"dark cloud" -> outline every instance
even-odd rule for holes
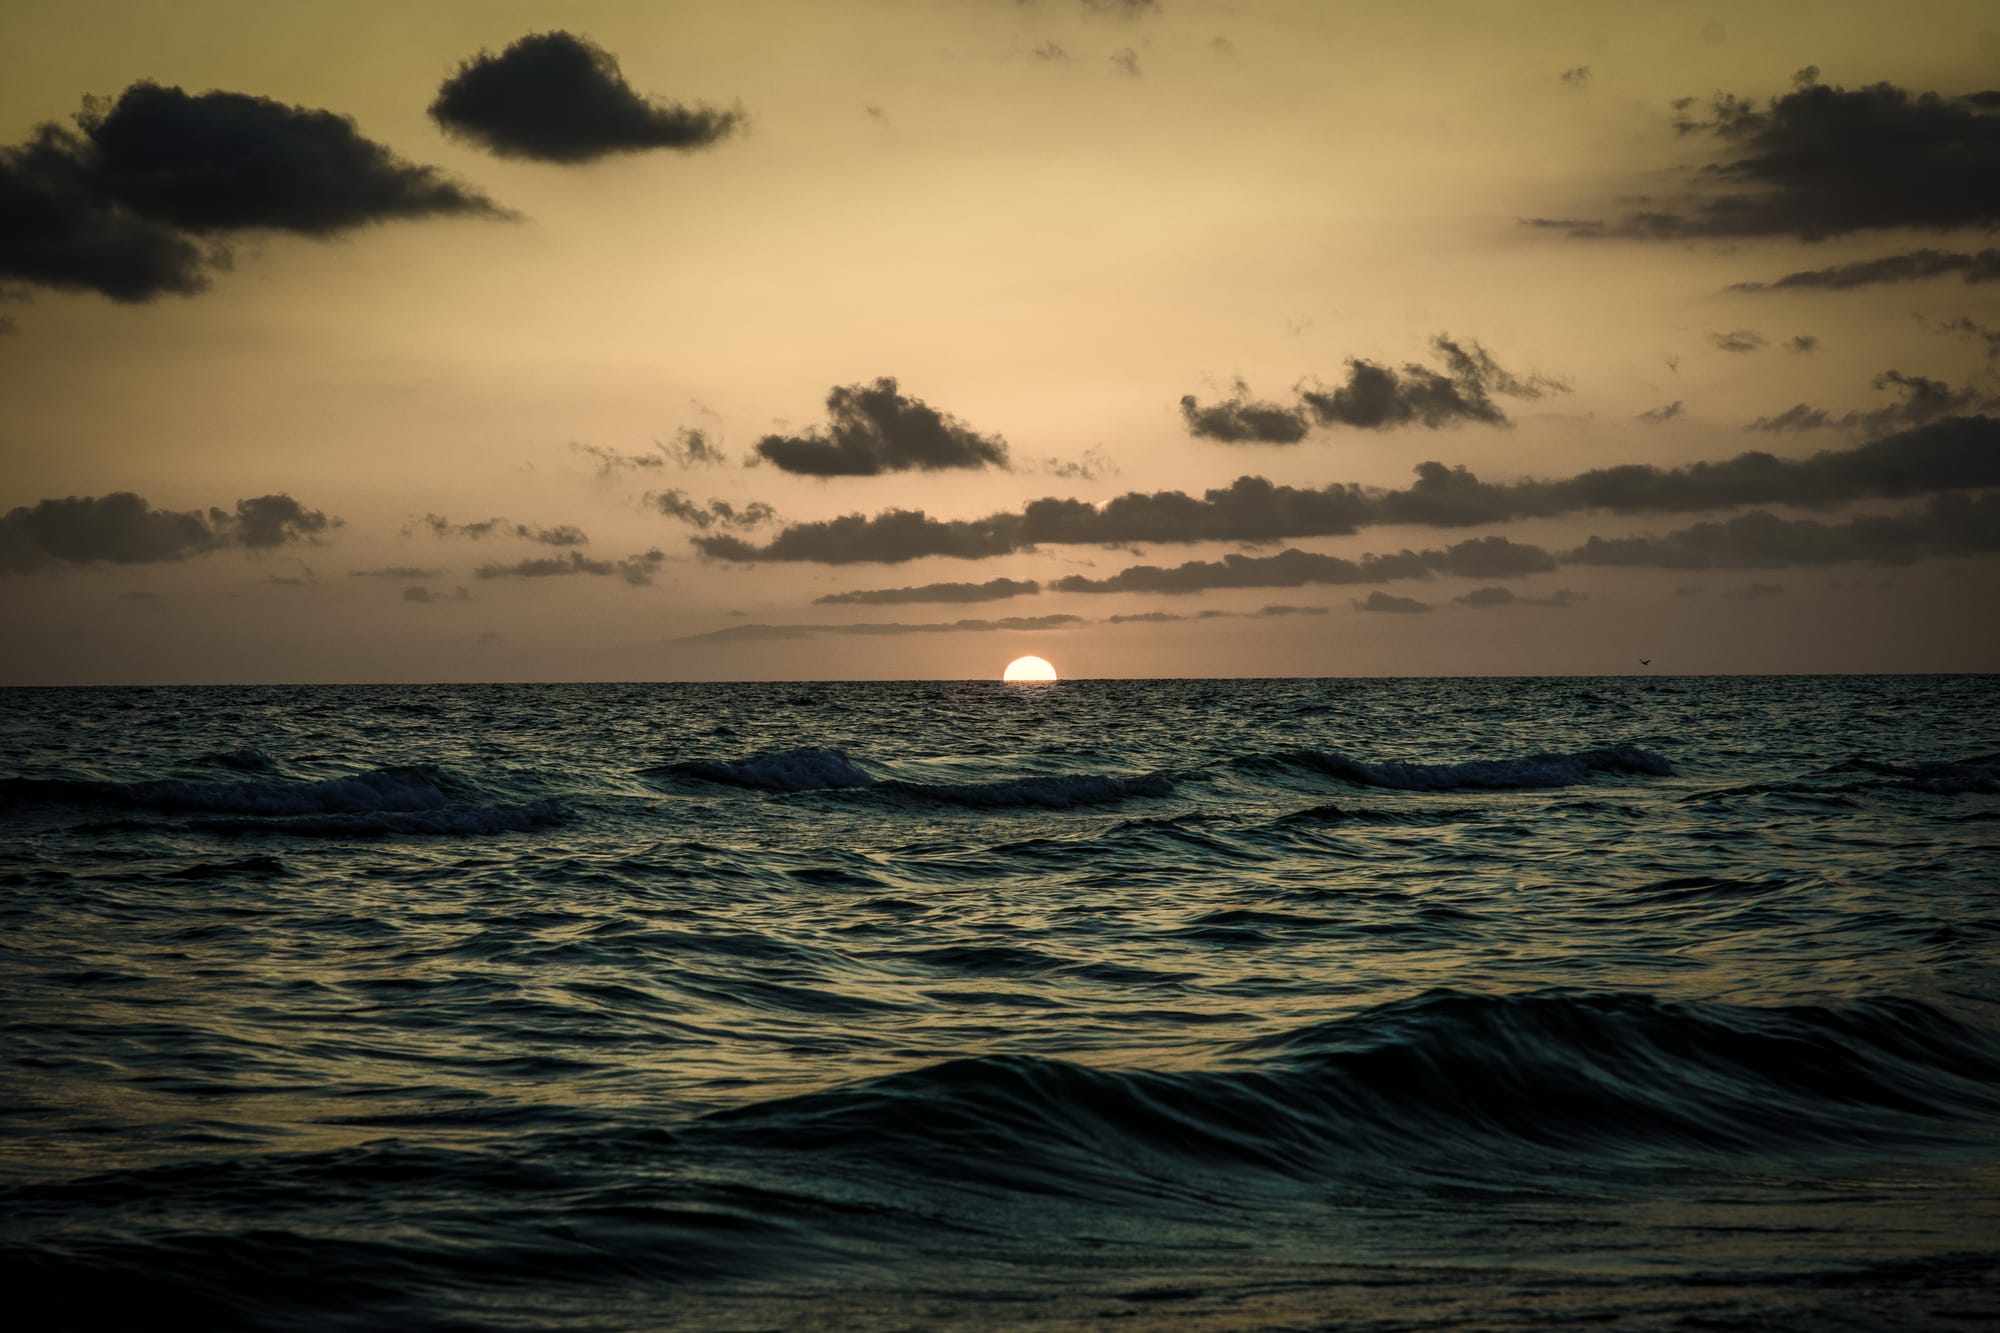
[[[1562,82],[1571,86],[1580,87],[1587,85],[1591,77],[1591,68],[1587,65],[1582,65],[1564,70],[1560,76]]]
[[[1159,13],[1157,0],[1081,0],[1085,13],[1133,18]]]
[[[1959,317],[1937,325],[1939,331],[1952,333],[1984,343],[1989,358],[2000,358],[2000,329],[1989,328],[1966,317]]]
[[[458,214],[507,216],[486,197],[361,135],[349,117],[221,90],[191,96],[179,88],[143,82],[130,85],[114,102],[88,98],[73,130],[50,124],[39,126],[25,144],[0,150],[0,275],[34,286],[93,291],[126,303],[203,290],[212,271],[229,264],[228,241],[241,233],[276,229],[320,238],[381,221]]]
[[[392,566],[375,569],[349,571],[350,576],[391,579],[402,581],[428,579],[441,577],[445,571],[441,569],[407,566]]]
[[[695,501],[678,489],[671,489],[662,493],[649,493],[644,500],[666,516],[677,518],[703,530],[718,528],[749,529],[775,519],[776,511],[768,503],[757,501],[749,502],[740,510],[729,501],[718,498],[709,499],[705,505]]]
[[[441,86],[428,112],[445,131],[477,142],[500,156],[579,164],[615,153],[657,149],[693,150],[711,146],[744,124],[742,111],[652,102],[628,85],[614,56],[587,39],[559,30],[523,36],[498,55],[485,51],[463,63]]]
[[[1190,617],[1177,613],[1160,611],[1142,613],[1111,615],[1103,623],[1115,625],[1131,623],[1163,623],[1184,621]]]
[[[412,535],[418,527],[426,528],[436,537],[462,537],[478,540],[491,536],[513,537],[551,546],[570,547],[585,545],[590,541],[587,535],[574,525],[539,527],[500,517],[479,521],[455,524],[435,513],[428,513],[403,529],[404,536]]]
[[[420,604],[433,604],[471,601],[470,591],[462,586],[448,594],[435,592],[426,586],[416,585],[405,588],[401,595],[404,601]]]
[[[46,499],[31,507],[17,507],[0,519],[0,573],[22,573],[90,563],[142,564],[172,561],[209,551],[228,548],[268,549],[308,541],[341,522],[317,510],[308,510],[288,495],[275,494],[238,501],[233,512],[217,508],[186,512],[155,509],[142,497],[129,491],[100,496]]]
[[[1251,614],[1251,618],[1281,618],[1297,616],[1322,616],[1330,613],[1330,609],[1323,606],[1304,606],[1281,604],[1267,604]]]
[[[823,477],[878,475],[890,471],[1009,467],[1006,443],[998,437],[985,437],[914,397],[902,395],[894,377],[880,377],[870,385],[836,386],[827,395],[830,430],[796,437],[767,435],[756,444],[756,455],[787,472]]]
[[[1926,248],[1911,252],[1817,269],[1792,272],[1770,283],[1750,282],[1734,284],[1728,290],[1737,291],[1796,288],[1841,290],[1869,285],[1910,282],[1957,272],[1967,284],[2000,281],[2000,249],[1985,249],[1971,254]]]
[[[1791,351],[1802,353],[1808,353],[1816,350],[1819,346],[1818,336],[1802,334],[1789,339],[1785,345]]]
[[[840,604],[881,605],[915,603],[971,603],[1005,599],[1040,592],[1040,585],[1037,581],[997,578],[982,583],[948,582],[901,588],[850,591],[824,595],[814,599],[815,604]]]
[[[1190,435],[1230,443],[1294,444],[1304,439],[1308,429],[1305,412],[1301,408],[1250,399],[1248,385],[1239,378],[1230,399],[1203,408],[1193,395],[1182,396],[1180,409]]]
[[[1490,609],[1513,606],[1538,606],[1564,608],[1586,599],[1583,595],[1566,588],[1558,588],[1545,598],[1519,595],[1504,587],[1494,585],[1480,587],[1453,599],[1456,603],[1476,609]]]
[[[1723,333],[1710,333],[1709,341],[1720,350],[1733,353],[1745,353],[1755,351],[1766,345],[1766,340],[1762,334],[1754,330],[1744,329],[1738,329]]]
[[[1989,228],[2000,222],[2000,108],[1989,98],[1915,94],[1885,82],[1851,90],[1817,83],[1815,78],[1764,104],[1722,93],[1697,113],[1691,98],[1676,104],[1678,133],[1712,140],[1720,151],[1687,194],[1668,204],[1631,213],[1595,233],[1654,238],[1791,236],[1814,240],[1868,230]]]
[[[1980,395],[1971,388],[1956,389],[1944,382],[1891,370],[1876,376],[1872,383],[1877,390],[1896,389],[1901,395],[1900,402],[1868,412],[1851,411],[1839,417],[1802,403],[1774,416],[1755,419],[1746,429],[1775,432],[1836,428],[1878,433],[1923,425],[1959,412],[1976,402]]]
[[[655,549],[616,561],[591,559],[574,550],[565,557],[530,559],[507,565],[492,563],[479,566],[474,572],[477,578],[483,579],[559,577],[577,575],[616,576],[635,586],[648,585],[666,557],[659,549]]]
[[[1636,415],[1635,419],[1647,424],[1661,424],[1681,417],[1684,413],[1684,405],[1682,400],[1676,400],[1660,407],[1642,412]]]
[[[746,624],[681,638],[679,642],[785,639],[796,639],[824,635],[873,637],[956,632],[1028,632],[1055,629],[1086,623],[1084,618],[1070,614],[1053,614],[1035,617],[1012,617],[997,619],[963,619],[951,622],[910,623],[798,624]]]
[[[1611,539],[1595,537],[1563,558],[1568,563],[1684,569],[1729,568],[1779,568],[1857,562],[1900,564],[1928,557],[1989,554],[2000,550],[2000,492],[1977,495],[1940,495],[1920,509],[1892,515],[1859,515],[1834,524],[1812,519],[1786,519],[1761,509],[1716,522],[1705,522],[1660,536],[1639,536]]]
[[[1368,612],[1399,613],[1420,613],[1432,611],[1431,605],[1415,599],[1388,594],[1380,591],[1374,591],[1367,598],[1353,600],[1352,605],[1356,610]]]
[[[1347,382],[1328,391],[1323,386],[1301,392],[1302,407],[1318,425],[1384,429],[1413,423],[1433,428],[1469,421],[1506,426],[1508,419],[1492,400],[1493,393],[1532,400],[1569,390],[1565,382],[1541,376],[1519,377],[1501,368],[1478,341],[1460,343],[1441,333],[1432,339],[1432,347],[1446,364],[1447,372],[1408,362],[1399,371],[1369,360],[1350,359]]]
[[[1556,564],[1546,551],[1495,536],[1463,542],[1449,548],[1363,556],[1359,561],[1289,548],[1272,556],[1256,557],[1232,553],[1217,561],[1189,561],[1176,566],[1136,565],[1101,580],[1072,575],[1051,584],[1053,591],[1080,593],[1133,592],[1178,595],[1222,588],[1296,587],[1323,584],[1361,584],[1445,574],[1486,578],[1512,577],[1551,570]]]
[[[1487,483],[1466,469],[1432,461],[1419,464],[1411,487],[1378,492],[1339,482],[1318,490],[1281,485],[1250,475],[1195,497],[1179,491],[1128,493],[1101,505],[1054,497],[1030,501],[1021,511],[965,520],[934,519],[922,511],[896,510],[790,525],[761,547],[732,536],[696,536],[694,546],[708,557],[744,562],[895,563],[933,555],[972,560],[1011,554],[1039,545],[1123,545],[1137,543],[1258,542],[1351,534],[1366,526],[1386,524],[1463,527],[1600,510],[1623,513],[1687,513],[1761,504],[1813,506],[2000,485],[2000,420],[1977,416],[1945,418],[1856,447],[1789,461],[1755,450],[1727,460],[1668,468],[1637,464],[1595,469],[1564,479]]]

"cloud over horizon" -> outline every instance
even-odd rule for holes
[[[902,392],[895,378],[884,376],[867,385],[835,386],[825,399],[831,426],[802,436],[765,435],[754,448],[758,457],[787,472],[815,477],[864,476],[911,470],[1010,468],[1005,440],[980,435],[963,423]]]
[[[226,548],[265,550],[310,541],[342,521],[306,507],[285,493],[238,500],[232,512],[213,507],[201,512],[156,509],[135,492],[116,492],[99,497],[68,497],[15,508],[0,518],[0,572],[17,574],[57,569],[65,565],[163,563]]]

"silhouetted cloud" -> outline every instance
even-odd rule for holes
[[[1218,561],[1189,561],[1177,566],[1135,565],[1101,580],[1073,574],[1050,585],[1053,591],[1079,593],[1129,592],[1180,595],[1220,588],[1292,587],[1322,584],[1361,584],[1445,574],[1488,578],[1517,576],[1548,571],[1556,566],[1547,551],[1494,536],[1463,542],[1449,548],[1363,556],[1359,561],[1291,548],[1264,558],[1231,553]]]
[[[661,493],[649,493],[644,500],[664,515],[680,519],[704,530],[718,527],[740,529],[755,527],[773,519],[776,511],[768,503],[757,501],[749,502],[740,510],[727,500],[717,498],[711,499],[704,505],[693,500],[677,488]]]
[[[1766,340],[1762,334],[1754,330],[1744,329],[1737,329],[1721,333],[1710,333],[1709,338],[1711,343],[1720,350],[1733,353],[1745,353],[1757,350],[1766,345]]]
[[[744,124],[742,111],[651,102],[630,88],[615,57],[589,39],[558,30],[524,36],[496,55],[486,51],[466,61],[442,85],[428,112],[445,131],[476,141],[498,155],[562,163],[583,163],[614,153],[656,149],[694,150],[712,145]]]
[[[1410,487],[1381,492],[1339,482],[1318,490],[1281,485],[1250,475],[1195,497],[1179,491],[1128,493],[1101,505],[1054,497],[1030,501],[1021,511],[961,520],[934,519],[923,511],[899,510],[790,525],[761,547],[732,536],[697,536],[692,542],[705,556],[742,562],[897,563],[927,556],[978,559],[1011,554],[1042,544],[1058,545],[1269,541],[1350,534],[1366,526],[1385,524],[1462,527],[1591,511],[1687,513],[1759,504],[1821,505],[2000,485],[2000,420],[1976,416],[1946,418],[1858,446],[1793,460],[1754,450],[1724,461],[1665,468],[1639,463],[1594,469],[1563,479],[1487,483],[1466,469],[1432,461],[1420,464]]]
[[[1984,94],[1962,97],[1911,93],[1886,81],[1851,90],[1817,83],[1815,76],[1762,106],[1752,100],[1721,93],[1697,113],[1692,98],[1678,101],[1675,128],[1682,136],[1704,136],[1717,142],[1723,154],[1696,178],[1698,185],[1676,200],[1628,214],[1594,232],[1571,226],[1572,234],[1611,234],[1651,238],[1793,236],[1813,240],[1867,230],[1988,228],[2000,221],[2000,107]]]
[[[453,523],[437,513],[427,513],[423,517],[404,527],[403,535],[412,535],[418,527],[426,529],[436,538],[461,537],[479,540],[490,536],[513,537],[551,546],[566,547],[586,545],[590,539],[575,525],[535,526],[500,517],[465,523]]]
[[[1939,331],[1952,333],[1984,343],[1989,358],[2000,358],[2000,329],[1989,328],[1966,317],[1959,317],[1937,325]]]
[[[1044,62],[1067,62],[1070,58],[1066,50],[1059,44],[1052,40],[1045,40],[1032,51],[1033,57]]]
[[[882,605],[912,603],[970,603],[1004,599],[1037,593],[1041,586],[1037,581],[997,578],[981,583],[947,582],[900,588],[850,591],[823,595],[814,599],[815,604],[843,604]]]
[[[1062,628],[1087,623],[1082,617],[1071,614],[1053,614],[1035,617],[1011,617],[999,619],[963,619],[951,622],[911,623],[793,624],[746,624],[680,638],[679,642],[780,639],[795,639],[823,635],[872,637],[957,632],[1029,632]]]
[[[1082,8],[1087,14],[1110,15],[1127,18],[1133,18],[1159,13],[1157,0],[1082,0]]]
[[[1281,444],[1292,444],[1303,440],[1309,429],[1304,409],[1250,399],[1248,385],[1240,379],[1235,382],[1232,398],[1203,408],[1193,395],[1183,396],[1179,402],[1189,435],[1231,443],[1251,442]]]
[[[1582,87],[1588,84],[1591,77],[1591,68],[1587,64],[1570,68],[1562,71],[1560,78],[1563,83],[1577,87]]]
[[[1566,588],[1558,588],[1546,597],[1519,595],[1504,587],[1495,585],[1480,587],[1453,599],[1456,603],[1477,609],[1490,609],[1513,606],[1538,606],[1560,608],[1568,607],[1586,599],[1583,595]]]
[[[111,101],[88,99],[73,129],[41,124],[25,144],[0,150],[0,276],[41,287],[94,291],[125,303],[201,291],[213,270],[229,264],[228,239],[242,232],[278,230],[319,237],[393,219],[461,214],[508,216],[486,197],[361,135],[347,116],[219,90],[191,96],[179,88],[140,81]]]
[[[1979,399],[1978,392],[1970,388],[1956,389],[1944,382],[1891,370],[1876,376],[1871,384],[1878,390],[1893,388],[1902,392],[1901,402],[1869,412],[1851,411],[1837,418],[1824,410],[1801,403],[1777,415],[1755,419],[1746,429],[1775,432],[1831,428],[1858,429],[1874,433],[1922,425],[1961,411]]]
[[[1476,340],[1462,344],[1442,334],[1432,339],[1432,346],[1445,360],[1449,374],[1415,363],[1407,363],[1398,371],[1373,361],[1350,358],[1347,382],[1329,391],[1323,387],[1301,391],[1302,405],[1318,425],[1386,429],[1411,423],[1436,428],[1465,421],[1509,425],[1506,416],[1492,400],[1492,393],[1530,399],[1568,391],[1563,382],[1538,376],[1522,379],[1502,369]]]
[[[168,562],[223,548],[269,549],[309,541],[341,522],[320,511],[307,509],[287,494],[274,494],[237,501],[234,510],[178,511],[155,509],[133,492],[115,492],[104,496],[45,499],[31,507],[16,507],[0,519],[0,573],[24,573],[90,563],[138,564]]]
[[[620,560],[594,560],[572,550],[567,556],[524,560],[511,564],[487,563],[473,571],[478,579],[539,578],[579,575],[598,576],[616,576],[635,586],[651,584],[656,571],[666,558],[662,551],[654,549]]]
[[[1747,292],[1771,289],[1825,289],[1842,290],[1869,285],[1910,282],[1952,273],[1960,274],[1967,284],[2000,281],[2000,249],[1985,249],[1971,254],[1926,248],[1910,252],[1812,270],[1796,271],[1769,283],[1747,282],[1734,284],[1727,290]]]
[[[1268,604],[1251,613],[1250,618],[1281,618],[1297,616],[1322,616],[1330,613],[1330,609],[1323,606],[1305,606],[1281,604]]]
[[[1988,554],[2000,550],[2000,492],[1977,495],[1940,495],[1920,509],[1892,515],[1859,515],[1835,524],[1812,519],[1785,519],[1762,509],[1715,522],[1701,523],[1656,537],[1593,538],[1562,558],[1567,563],[1688,569],[1717,568],[1778,568],[1856,562],[1900,564],[1927,557]]]
[[[1081,459],[1066,460],[1051,456],[1043,460],[1043,468],[1051,475],[1074,480],[1095,480],[1102,476],[1117,475],[1118,469],[1101,449],[1094,447],[1086,450]]]
[[[425,586],[418,585],[405,588],[401,595],[403,601],[420,604],[430,604],[471,601],[471,596],[469,590],[461,586],[449,594],[436,592]]]
[[[1401,613],[1420,613],[1432,611],[1432,606],[1416,599],[1388,594],[1380,591],[1374,591],[1366,599],[1355,599],[1352,604],[1356,610],[1368,612]]]
[[[441,577],[445,570],[411,566],[390,566],[376,569],[350,570],[350,576],[357,577],[379,578],[406,581],[429,579]]]
[[[1818,349],[1820,341],[1816,335],[1802,334],[1793,337],[1787,341],[1785,345],[1788,350],[1799,353],[1809,353]]]
[[[1682,400],[1675,400],[1668,404],[1636,414],[1635,419],[1647,424],[1661,424],[1681,417],[1684,413],[1684,405]]]
[[[823,477],[875,475],[890,471],[1009,467],[1006,443],[998,437],[985,437],[914,397],[902,395],[894,377],[880,377],[870,385],[837,386],[830,391],[826,401],[831,429],[802,436],[767,435],[756,444],[756,454],[787,472]]]

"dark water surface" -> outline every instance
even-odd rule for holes
[[[1137,1327],[1992,1327],[2000,1297],[2000,677],[0,690],[0,1288],[21,1327],[388,1329],[1077,1325]]]

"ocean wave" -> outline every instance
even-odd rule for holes
[[[928,783],[896,778],[877,778],[841,750],[832,748],[798,748],[756,755],[736,761],[687,760],[640,770],[643,777],[686,779],[778,793],[836,790],[865,791],[913,800],[991,809],[1012,808],[1063,809],[1171,794],[1174,783],[1166,775],[1155,773],[1132,776],[1089,774],[1042,775],[980,783]]]
[[[209,782],[180,779],[157,779],[129,782],[59,779],[0,778],[0,798],[8,803],[113,806],[172,813],[265,815],[270,816],[335,813],[356,814],[437,810],[447,807],[466,790],[465,785],[434,765],[385,767],[347,776],[314,781]]]
[[[1957,761],[1926,761],[1904,764],[1858,758],[1826,771],[1831,773],[1858,772],[1895,780],[1891,785],[1932,795],[2000,794],[2000,756],[1983,756]]]
[[[1556,1160],[1627,1161],[1850,1148],[1864,1150],[1978,1141],[2000,1113],[2000,1040],[1912,1000],[1875,999],[1839,1010],[1808,1006],[1769,1008],[1678,1002],[1641,995],[1548,992],[1495,997],[1440,991],[1237,1046],[1233,1067],[1218,1071],[1109,1070],[1025,1055],[967,1057],[873,1081],[713,1113],[697,1127],[770,1150],[857,1155],[968,1177],[1022,1177],[1031,1187],[1086,1194],[1124,1168],[1171,1179],[1181,1168],[1253,1169],[1307,1180],[1359,1171]]]
[[[1676,770],[1665,756],[1627,744],[1565,753],[1539,753],[1521,758],[1497,760],[1481,759],[1439,764],[1425,764],[1396,761],[1369,762],[1331,751],[1303,750],[1272,756],[1277,762],[1358,785],[1416,791],[1523,789],[1561,787],[1588,783],[1597,774],[1672,776]]]

